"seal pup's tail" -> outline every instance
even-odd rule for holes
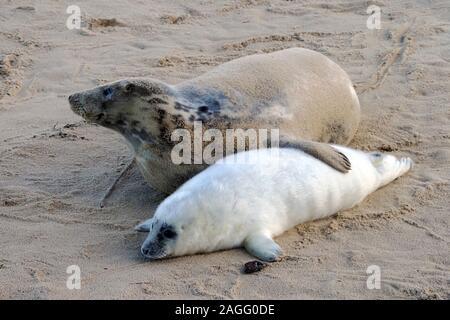
[[[369,158],[379,174],[380,179],[380,187],[386,185],[407,172],[412,168],[413,164],[412,159],[408,157],[404,157],[398,158],[392,155],[387,154],[383,154],[379,152],[373,152],[368,154]]]

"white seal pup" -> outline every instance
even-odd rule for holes
[[[304,152],[291,148],[253,150],[232,155],[220,160],[182,185],[177,191],[163,201],[157,209],[154,217],[137,226],[136,230],[150,232],[140,249],[146,258],[155,259],[221,250],[244,246],[249,253],[264,261],[276,261],[280,256],[282,251],[272,238],[301,223],[330,216],[341,210],[350,208],[362,201],[370,193],[387,184],[408,171],[414,162],[409,158],[401,158],[377,152],[367,153],[340,146],[332,146],[349,157],[353,168],[346,174],[337,171]]]
[[[70,95],[69,100],[72,110],[87,120],[122,134],[134,152],[137,165],[146,180],[155,188],[169,195],[185,181],[208,166],[204,163],[200,164],[184,163],[180,165],[172,162],[171,153],[175,144],[171,135],[175,129],[184,129],[192,133],[195,121],[201,121],[204,129],[216,129],[221,131],[224,137],[226,129],[279,129],[279,146],[297,148],[316,157],[341,172],[348,172],[350,165],[346,158],[330,146],[315,142],[347,144],[355,134],[360,120],[360,105],[350,78],[342,68],[321,53],[301,48],[292,48],[267,54],[256,54],[229,61],[197,77],[173,85],[151,78],[124,79]]]

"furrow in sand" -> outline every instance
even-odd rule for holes
[[[46,214],[40,214],[34,215],[30,217],[23,217],[16,215],[4,213],[0,213],[0,217],[3,218],[15,220],[23,222],[41,223],[50,222],[54,222],[60,224],[68,225],[73,224],[78,224],[91,225],[105,227],[112,230],[117,230],[121,231],[128,230],[132,230],[133,226],[129,225],[123,225],[112,223],[83,221],[78,219],[66,219],[53,216]]]
[[[409,28],[402,32],[398,40],[399,45],[386,54],[381,59],[381,63],[377,67],[376,71],[370,78],[369,82],[365,84],[357,84],[356,90],[358,94],[362,94],[370,90],[374,90],[378,88],[382,85],[388,74],[393,65],[399,62],[403,62],[405,53],[407,52],[410,46],[412,41],[411,37],[407,35],[411,28]]]
[[[401,220],[410,225],[417,228],[424,230],[431,236],[434,238],[438,239],[447,243],[449,243],[449,241],[442,236],[441,236],[426,226],[416,221],[409,218],[401,217]]]

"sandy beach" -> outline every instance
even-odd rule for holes
[[[66,25],[68,1],[0,0],[0,299],[450,299],[450,184],[450,4],[447,0],[425,1],[352,0],[320,1],[307,0],[163,1],[126,0],[118,2],[77,0],[83,15],[82,29],[69,30]],[[351,147],[366,150],[378,150],[412,158],[416,164],[411,172],[371,195],[359,206],[330,218],[301,225],[276,238],[285,251],[284,259],[255,274],[247,275],[241,272],[242,264],[254,259],[242,249],[150,262],[141,257],[139,248],[145,236],[132,230],[136,224],[152,215],[165,196],[150,188],[136,168],[125,175],[103,209],[98,206],[103,194],[134,156],[120,135],[103,127],[87,124],[71,111],[67,98],[74,92],[126,77],[153,77],[173,84],[196,76],[224,62],[250,54],[274,51],[291,47],[303,47],[323,53],[345,69],[356,86],[362,109],[362,121]],[[69,290],[66,285],[69,265],[78,265],[81,271],[81,290]],[[382,288],[370,290],[366,286],[368,266],[380,266]],[[381,8],[381,29],[369,30],[366,24],[369,4]]]

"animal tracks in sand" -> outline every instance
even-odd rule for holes
[[[24,73],[25,69],[31,66],[33,60],[29,57],[37,50],[42,49],[48,49],[50,46],[27,37],[17,32],[12,33],[8,32],[0,31],[0,42],[2,45],[0,49],[0,104],[2,106],[3,98],[8,97],[13,97],[17,95],[22,95],[25,80]],[[8,104],[6,102],[4,106],[5,108]]]
[[[0,99],[2,99],[5,95],[10,96],[14,95],[20,89],[22,81],[22,74],[20,70],[20,56],[18,53],[6,54],[2,54],[0,51]]]
[[[292,47],[295,42],[299,46],[322,52],[325,49],[322,47],[340,47],[345,43],[349,44],[353,36],[360,32],[356,31],[351,31],[347,32],[337,32],[333,33],[327,32],[296,32],[284,34],[274,34],[270,35],[253,37],[237,42],[226,43],[221,47],[225,50],[234,50],[239,51],[261,44],[267,44],[261,48],[261,52],[269,52],[279,50],[284,47],[280,46],[284,43],[288,43],[290,45],[285,45],[285,48]],[[331,37],[334,41],[329,41]],[[257,46],[255,50],[259,49]]]
[[[256,53],[268,53],[283,49],[297,46],[307,48],[321,52],[327,51],[331,48],[336,49],[350,45],[353,37],[360,32],[339,32],[335,33],[325,32],[293,32],[284,34],[273,34],[262,36],[252,37],[239,41],[226,43],[221,46],[220,54],[208,55],[172,55],[164,56],[158,59],[153,59],[147,62],[158,68],[180,68],[187,71],[192,70],[198,72],[199,68],[215,66],[240,57]]]
[[[33,135],[32,139],[33,138],[47,138],[45,139],[52,138],[61,139],[70,141],[85,140],[89,140],[85,136],[81,135],[77,132],[76,128],[87,125],[84,121],[80,122],[71,124],[67,124],[59,128],[56,123],[52,129],[47,132],[42,133],[39,135]]]
[[[391,31],[386,32],[388,39],[393,40],[395,47],[381,57],[375,72],[367,83],[361,83],[356,85],[356,90],[359,95],[369,90],[373,90],[381,86],[389,73],[392,66],[396,63],[402,63],[409,54],[414,41],[414,36],[412,31],[412,27],[408,25],[409,26],[403,26],[393,34]]]

